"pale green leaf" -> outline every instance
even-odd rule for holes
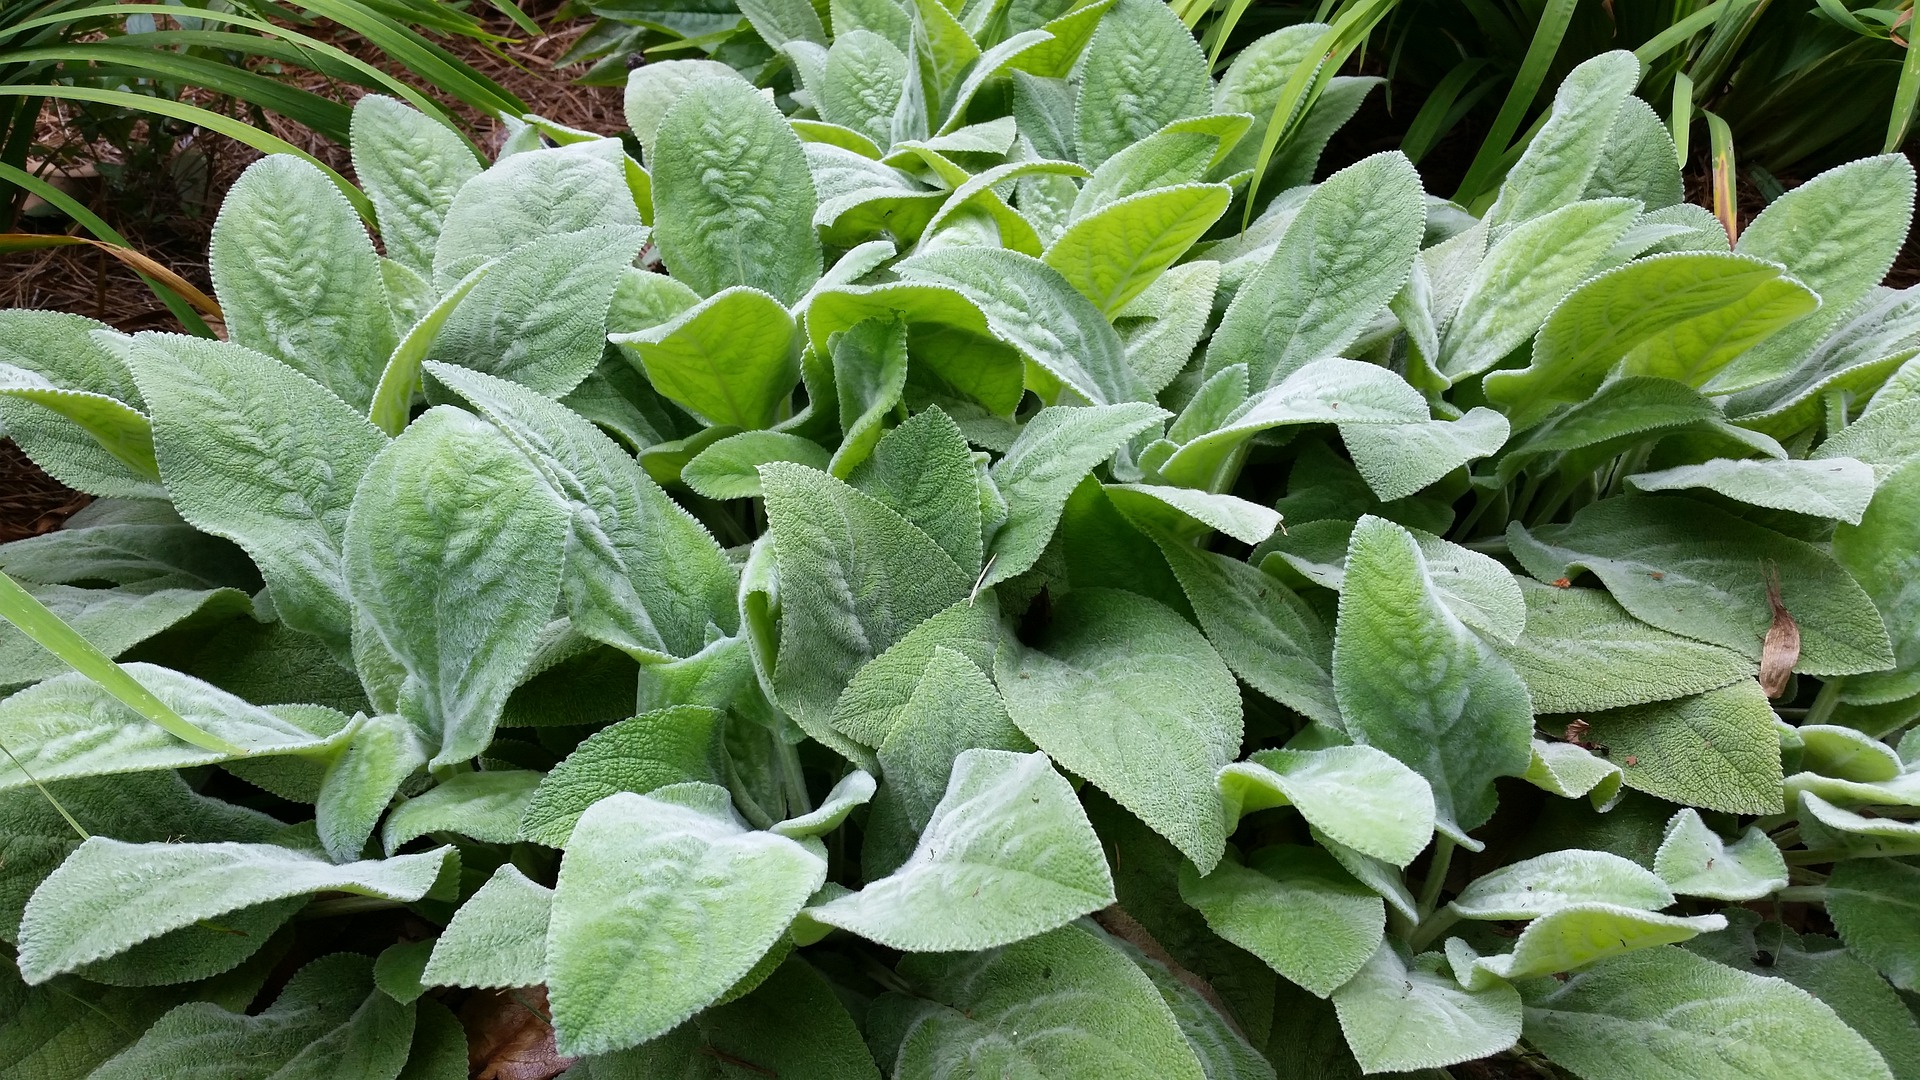
[[[820,444],[799,436],[777,431],[745,431],[719,440],[697,453],[681,470],[681,480],[697,494],[710,499],[721,500],[760,497],[762,493],[758,467],[773,462],[789,462],[825,472],[829,467],[831,456]]]
[[[330,179],[314,165],[290,155],[274,155],[251,166],[226,195],[209,249],[210,269],[230,340],[274,357],[332,391],[354,409],[364,411],[396,342],[377,256],[357,213]]]
[[[138,1080],[159,1075],[197,1080],[243,1080],[268,1075],[285,1080],[313,1080],[349,1076],[371,1080],[394,1080],[405,1066],[413,1038],[415,1013],[375,988],[371,958],[351,953],[337,953],[309,963],[293,976],[271,1006],[255,1016],[210,1002],[183,1004],[160,1019],[133,1044],[89,1075],[100,1080]]]
[[[1044,753],[1021,754],[989,749],[967,749],[955,758],[946,794],[934,808],[912,855],[891,875],[807,912],[810,917],[897,949],[916,952],[986,949],[1032,937],[1114,902],[1113,885],[1099,841],[1066,780],[1058,775]]]
[[[952,248],[919,254],[895,267],[907,279],[952,287],[978,305],[995,337],[1018,350],[1031,363],[1065,385],[1075,396],[1095,405],[1134,401],[1144,396],[1118,336],[1099,309],[1052,267],[1014,251],[980,248]]]
[[[1751,346],[1815,309],[1820,298],[1777,265],[1744,255],[1703,252],[1686,252],[1645,257],[1603,274],[1576,288],[1548,317],[1537,338],[1527,368],[1490,373],[1483,382],[1489,399],[1503,408],[1521,431],[1542,420],[1556,403],[1581,401],[1598,389],[1608,372],[1624,360],[1624,374],[1660,376],[1700,387]]]
[[[478,281],[450,284],[449,293],[467,284],[467,295],[457,302],[427,350],[431,359],[508,379],[555,399],[577,387],[598,365],[606,343],[608,310],[622,277],[648,237],[644,227],[620,223],[542,235],[504,253]]]
[[[1538,579],[1549,582],[1588,569],[1597,575],[1621,605],[1637,618],[1658,628],[1729,648],[1757,661],[1772,618],[1765,567],[1778,569],[1782,601],[1802,633],[1798,671],[1814,674],[1849,674],[1888,668],[1894,658],[1871,598],[1835,560],[1821,549],[1699,503],[1674,497],[1608,498],[1582,509],[1569,524],[1542,526],[1530,532],[1517,524],[1509,526],[1509,542],[1521,563]]]
[[[431,754],[409,721],[396,715],[383,714],[364,721],[339,755],[328,765],[315,798],[315,822],[318,836],[328,853],[338,861],[348,861],[359,857],[369,837],[405,781],[425,766]]]
[[[1404,156],[1396,152],[1373,156],[1338,172],[1314,189],[1260,269],[1240,287],[1208,346],[1205,369],[1209,374],[1239,363],[1247,363],[1254,392],[1276,385],[1312,361],[1339,355],[1380,315],[1406,282],[1423,234],[1425,217],[1418,174]]]
[[[1486,220],[1496,228],[1509,228],[1579,199],[1600,167],[1622,107],[1641,77],[1641,63],[1633,54],[1616,49],[1596,56],[1574,67],[1561,84],[1546,122],[1527,144],[1526,151],[1508,173]]]
[[[917,712],[911,701],[931,681],[925,692],[935,701],[959,694],[987,707],[976,686],[970,690],[951,685],[949,678],[965,678],[950,659],[929,672],[936,653],[943,649],[961,655],[982,671],[991,668],[1000,638],[999,609],[995,595],[989,591],[959,602],[919,623],[881,654],[858,669],[835,704],[833,719],[835,729],[863,744],[878,748]],[[928,811],[946,786],[943,774],[926,804]]]
[[[1181,896],[1203,914],[1214,932],[1263,959],[1281,975],[1321,997],[1327,997],[1365,966],[1382,942],[1386,912],[1381,898],[1352,878],[1327,852],[1304,847],[1274,846],[1253,853],[1245,866],[1226,858],[1203,878],[1189,867],[1182,870]]]
[[[152,458],[150,435],[143,432],[143,402],[133,378],[109,347],[111,329],[102,322],[61,312],[14,309],[0,312],[0,385],[12,385],[17,391],[0,392],[0,419],[19,448],[51,475],[75,489],[113,498],[165,499]],[[86,424],[67,415],[85,408],[98,413],[97,422]],[[119,403],[119,407],[98,404],[101,397]]]
[[[1442,957],[1430,953],[1409,962],[1393,942],[1383,943],[1358,974],[1332,994],[1341,1029],[1362,1070],[1373,1072],[1434,1068],[1493,1055],[1510,1048],[1520,1036],[1522,1007],[1518,993],[1499,980],[1473,992],[1462,988],[1445,972]]]
[[[1897,987],[1910,992],[1920,990],[1920,894],[1920,868],[1891,858],[1847,861],[1837,866],[1826,887],[1827,910],[1842,938],[1853,952],[1878,969]]]
[[[1920,1023],[1895,991],[1869,966],[1829,936],[1795,934],[1776,922],[1765,922],[1751,910],[1736,908],[1727,910],[1730,929],[1690,940],[1682,948],[1748,974],[1784,980],[1814,995],[1878,1050],[1898,1080],[1920,1074]]]
[[[1624,775],[1620,766],[1582,746],[1564,742],[1547,742],[1537,738],[1532,741],[1532,761],[1524,778],[1530,783],[1562,798],[1588,797],[1596,810],[1603,812],[1613,809],[1623,795]]]
[[[636,332],[613,335],[611,339],[637,361],[656,390],[713,424],[762,429],[785,417],[787,402],[800,374],[799,356],[800,338],[792,317],[778,298],[752,287],[726,289],[664,324]]]
[[[77,672],[52,678],[0,701],[0,738],[12,755],[0,770],[0,789],[53,780],[128,772],[174,769],[243,758],[293,754],[325,756],[344,743],[351,729],[346,717],[325,709],[263,709],[196,679],[145,663],[127,663],[122,668],[169,707],[198,728],[242,749],[240,754],[227,754],[192,745],[165,731]]]
[[[1213,93],[1203,52],[1168,6],[1149,0],[1117,0],[1094,33],[1081,65],[1084,73],[1075,119],[1078,159],[1094,168],[1127,146],[1155,132],[1169,122],[1208,111]]]
[[[836,701],[857,669],[898,641],[914,627],[966,595],[973,582],[932,539],[881,502],[821,472],[786,463],[763,465],[761,474],[781,587],[781,633],[774,681],[781,705],[820,740],[841,739],[830,725]]]
[[[196,793],[176,773],[168,771],[47,783],[46,794],[32,785],[0,794],[0,939],[17,943],[20,916],[32,892],[80,843],[73,827],[48,798],[49,794],[89,832],[112,835],[131,842],[216,841],[264,842],[281,828],[279,823],[263,814]]]
[[[1230,824],[1257,810],[1280,806],[1295,806],[1311,827],[1344,847],[1403,868],[1426,846],[1434,831],[1433,793],[1424,779],[1386,753],[1367,746],[1332,746],[1317,750],[1258,750],[1247,761],[1229,765],[1220,772],[1219,785]]]
[[[1717,458],[1706,462],[1629,476],[1626,483],[1638,491],[1668,491],[1702,487],[1742,503],[1858,524],[1874,494],[1875,475],[1870,467],[1851,458],[1829,457],[1819,461]]]
[[[858,809],[873,800],[877,784],[872,774],[856,769],[841,778],[813,810],[776,823],[768,830],[774,834],[796,840],[821,837],[836,830]]]
[[[1920,617],[1920,567],[1915,566],[1920,550],[1913,541],[1920,524],[1920,464],[1909,462],[1891,473],[1880,486],[1858,525],[1837,527],[1832,544],[1833,555],[1868,594],[1892,634],[1893,662],[1887,670],[1850,678],[1846,691],[1848,701],[1878,703],[1905,698],[1920,690],[1920,637],[1912,631]]]
[[[1003,651],[996,661],[996,676],[1015,724],[1065,768],[1099,786],[1167,838],[1202,869],[1212,869],[1224,848],[1226,821],[1214,777],[1238,752],[1241,738],[1241,711],[1237,684],[1206,639],[1172,611],[1133,593],[1078,589],[1056,602],[1049,631],[1030,648]]]
[[[649,164],[657,166],[656,135],[661,119],[672,105],[698,80],[710,77],[744,79],[733,67],[717,61],[702,59],[669,59],[649,62],[629,72],[623,96],[623,112],[629,128],[648,156]],[[723,18],[732,19],[734,13],[728,12]]]
[[[382,843],[389,855],[413,839],[432,833],[451,833],[488,843],[507,844],[518,838],[521,820],[537,786],[544,780],[542,774],[534,770],[506,770],[459,773],[421,794],[403,801],[388,815],[382,831]]]
[[[640,218],[628,188],[622,165],[600,153],[564,147],[533,150],[505,157],[461,187],[443,221],[441,234],[434,251],[433,284],[443,293],[487,261],[537,241],[598,226],[641,226]]]
[[[1741,680],[1721,689],[1690,697],[1587,714],[1589,742],[1609,747],[1609,760],[1622,766],[1625,785],[1675,802],[1734,813],[1759,814],[1779,812],[1782,807],[1780,751],[1773,713],[1758,683]]]
[[[1210,530],[1217,530],[1243,543],[1256,545],[1270,537],[1281,524],[1280,515],[1268,507],[1234,496],[1160,484],[1109,484],[1102,487],[1115,506],[1136,523],[1152,524],[1171,534],[1203,534]]]
[[[1517,674],[1455,616],[1438,596],[1415,538],[1397,525],[1370,516],[1361,519],[1350,540],[1335,640],[1333,671],[1337,699],[1348,731],[1360,742],[1375,745],[1414,767],[1433,785],[1437,828],[1458,840],[1491,816],[1494,806],[1493,779],[1523,774],[1529,765],[1532,711],[1526,688]]]
[[[862,28],[837,34],[828,52],[824,84],[816,95],[818,110],[823,119],[860,132],[884,148],[892,141],[893,116],[898,108],[908,74],[906,56],[883,36]]]
[[[465,140],[446,124],[392,98],[368,93],[355,102],[351,124],[351,144],[355,178],[374,206],[386,256],[423,277],[431,276],[434,251],[443,221],[461,187],[482,170]]]
[[[1901,155],[1890,154],[1854,161],[1829,170],[1774,201],[1741,231],[1736,251],[1785,265],[1821,298],[1821,310],[1739,360],[1714,386],[1721,392],[1751,387],[1791,371],[1804,354],[1848,317],[1849,312],[1883,279],[1902,245],[1912,216],[1915,186],[1914,167]]]
[[[1322,723],[1338,723],[1331,671],[1332,637],[1316,612],[1280,581],[1237,559],[1167,539],[1160,546],[1205,631],[1228,666],[1251,687]]]
[[[1110,320],[1188,250],[1227,208],[1231,191],[1223,185],[1190,184],[1162,188],[1120,198],[1073,222],[1047,249],[1043,260],[1061,273]]]
[[[375,703],[405,715],[436,745],[434,763],[443,765],[477,755],[489,742],[506,699],[534,654],[534,634],[544,626],[559,596],[568,513],[523,455],[496,429],[465,413],[443,406],[421,417],[373,460],[346,523],[345,558],[350,591],[356,606],[355,653],[365,681],[372,663],[385,684]]]
[[[156,447],[176,507],[196,528],[238,542],[260,567],[280,618],[294,628],[323,637],[339,656],[346,657],[353,622],[341,551],[348,515],[358,481],[388,440],[350,406],[298,372],[244,347],[182,336],[140,334],[124,352],[154,412]]]
[[[1516,941],[1512,952],[1476,959],[1472,983],[1485,983],[1487,976],[1514,981],[1548,976],[1585,967],[1619,955],[1678,942],[1726,928],[1726,919],[1721,915],[1683,916],[1666,915],[1604,903],[1581,903],[1558,907],[1532,920]]]
[[[602,729],[587,738],[545,776],[525,810],[521,824],[521,838],[553,847],[564,847],[581,813],[602,799],[622,791],[644,794],[667,785],[689,782],[720,783],[724,778],[723,749],[724,719],[715,709],[683,704],[643,714]]]
[[[1562,983],[1542,982],[1528,986],[1525,1038],[1557,1063],[1590,1080],[1746,1080],[1761,1076],[1841,1076],[1889,1080],[1892,1074],[1868,1042],[1845,1025],[1828,1007],[1789,983],[1732,970],[1679,949],[1655,948],[1619,957]]]
[[[653,183],[659,228],[656,238],[662,257],[675,276],[705,296],[739,285],[762,290],[786,304],[796,302],[821,275],[821,249],[813,224],[815,193],[801,144],[775,108],[749,84],[737,78],[703,78],[691,84],[661,118],[655,138]]]
[[[503,865],[462,905],[435,943],[421,980],[425,985],[500,988],[541,985],[546,979],[546,939],[554,891],[531,881],[510,863]]]
[[[1497,240],[1474,271],[1459,310],[1447,326],[1437,359],[1440,372],[1455,382],[1491,368],[1535,334],[1555,305],[1575,286],[1587,278],[1639,214],[1639,205],[1628,199],[1597,199],[1567,204],[1517,226]]]
[[[1532,919],[1569,907],[1595,904],[1651,912],[1673,905],[1674,893],[1655,873],[1621,856],[1600,851],[1570,849],[1550,853],[1504,866],[1469,883],[1448,907],[1463,918],[1500,921]]]
[[[1167,417],[1166,411],[1142,402],[1090,408],[1054,407],[1044,409],[1026,424],[1012,447],[991,469],[991,478],[1007,501],[1008,518],[988,547],[993,563],[984,582],[989,585],[1008,579],[1031,568],[1040,557],[1059,522],[1069,496],[1087,473],[1135,436]]]
[[[694,655],[712,643],[714,625],[729,635],[738,627],[734,601],[737,573],[706,529],[655,485],[620,447],[570,410],[515,384],[459,369],[435,366],[434,376],[460,394],[506,435],[546,478],[546,484],[572,511],[562,589],[575,630],[646,660]],[[674,574],[657,574],[652,567],[671,561]]]
[[[1515,641],[1495,647],[1526,681],[1535,709],[1542,713],[1574,713],[1646,703],[1713,691],[1755,674],[1755,662],[1730,649],[1658,629],[1633,617],[1603,590],[1552,587],[1524,579],[1519,582],[1526,605],[1525,631]]]
[[[930,1002],[891,996],[877,1002],[868,1024],[889,1023],[901,1034],[895,1076],[998,1076],[1068,1080],[1202,1080],[1205,1075],[1185,1040],[1175,1018],[1151,980],[1098,930],[1077,924],[995,950],[974,953],[909,956],[900,970]]]
[[[553,897],[547,943],[549,992],[559,1050],[570,1055],[607,1052],[657,1038],[718,998],[771,948],[809,897],[825,881],[825,861],[791,839],[748,831],[724,817],[638,794],[620,793],[601,800],[582,815],[574,830]]]
[[[983,561],[981,470],[959,425],[936,405],[919,412],[887,433],[876,445],[873,455],[850,473],[848,482],[893,510],[936,542],[965,575],[978,579]]]
[[[448,846],[422,854],[336,865],[319,855],[271,844],[215,843],[130,843],[92,836],[41,884],[27,904],[21,923],[18,963],[23,977],[35,985],[63,972],[115,955],[162,934],[255,905],[317,892],[338,891],[407,902],[425,897],[456,852]]]
[[[110,658],[173,628],[203,627],[253,612],[252,599],[240,590],[159,589],[147,592],[128,589],[85,589],[59,585],[23,585],[26,591]],[[64,674],[73,669],[10,623],[0,622],[0,690],[7,690]]]
[[[1739,840],[1730,845],[1707,827],[1696,810],[1683,807],[1670,822],[1654,862],[1654,870],[1676,893],[1732,901],[1749,901],[1761,898],[1788,884],[1788,869],[1779,848],[1757,827],[1750,827]]]
[[[1531,618],[1520,583],[1504,566],[1490,557],[1418,529],[1408,529],[1425,561],[1426,570],[1441,602],[1460,620],[1498,643],[1510,643],[1519,637]],[[1346,520],[1312,521],[1274,540],[1270,550],[1312,583],[1338,592],[1345,586],[1347,553],[1355,526]]]

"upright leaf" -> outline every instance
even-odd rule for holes
[[[1118,0],[1095,31],[1083,60],[1084,81],[1079,94],[1075,120],[1076,142],[1080,161],[1096,167],[1127,146],[1159,130],[1168,122],[1207,111],[1213,93],[1205,59],[1197,43],[1170,8],[1153,0]]]
[[[514,154],[504,158],[462,186],[447,213],[435,248],[432,282],[443,293],[487,261],[544,238],[599,226],[637,227],[642,223],[628,188],[622,165],[602,154],[561,147]]]
[[[431,277],[435,249],[442,224],[460,188],[482,170],[469,147],[454,129],[399,101],[379,94],[366,94],[354,104],[351,127],[351,146],[355,177],[372,202],[387,256],[423,277]]]
[[[392,705],[417,726],[436,749],[434,763],[445,764],[475,756],[489,743],[501,710],[534,652],[534,636],[546,623],[559,594],[568,512],[524,456],[499,431],[469,415],[444,406],[421,417],[376,457],[362,482],[348,519],[344,550],[349,586],[357,610],[354,649],[366,679],[372,657],[389,657]]]
[[[251,166],[227,194],[209,250],[211,271],[231,340],[270,355],[309,377],[364,414],[396,340],[377,257],[357,214],[326,175],[313,165],[289,155],[274,155]]]
[[[1858,525],[1837,527],[1832,544],[1833,556],[1865,590],[1890,630],[1895,659],[1889,670],[1849,678],[1846,692],[1848,700],[1866,703],[1892,701],[1920,692],[1920,644],[1912,630],[1920,619],[1920,576],[1916,576],[1916,546],[1912,540],[1920,526],[1920,464],[1908,462],[1889,475],[1875,493]]]
[[[1263,265],[1240,288],[1208,346],[1205,369],[1210,374],[1236,364],[1247,363],[1254,392],[1277,384],[1311,361],[1341,354],[1377,316],[1405,283],[1424,231],[1425,213],[1418,174],[1403,155],[1391,153],[1372,156],[1335,174],[1315,189]]]
[[[761,474],[781,584],[781,631],[775,683],[782,705],[823,742],[840,738],[829,725],[836,700],[856,670],[921,623],[966,595],[973,582],[929,536],[877,500],[821,472],[780,462],[762,467]]]
[[[990,475],[1007,502],[1008,517],[988,548],[994,562],[984,583],[991,585],[1026,571],[1039,559],[1053,533],[1071,493],[1091,469],[1109,457],[1128,440],[1165,417],[1165,411],[1141,402],[1090,408],[1055,407],[1044,409],[1027,423],[1009,451],[992,467]]]
[[[706,296],[731,286],[748,286],[770,294],[785,304],[794,304],[821,275],[821,248],[812,223],[815,193],[800,142],[771,103],[743,80],[710,78],[694,82],[661,118],[654,147],[654,182],[661,255],[675,276]]]
[[[692,656],[711,642],[710,627],[731,634],[737,625],[733,601],[737,574],[707,530],[655,485],[621,448],[567,408],[504,380],[437,365],[433,375],[469,401],[525,454],[571,513],[561,588],[576,630],[644,660]],[[670,575],[656,570],[670,562],[675,570]]]
[[[638,225],[616,224],[542,235],[503,254],[450,311],[427,351],[430,358],[502,377],[556,398],[574,389],[597,367],[605,348],[609,306],[623,277],[646,240],[646,230]]]
[[[1570,72],[1555,95],[1552,111],[1521,157],[1507,175],[1486,218],[1495,229],[1514,226],[1579,199],[1602,164],[1609,137],[1625,103],[1641,76],[1641,63],[1633,54],[1617,49],[1589,59]]]
[[[1729,390],[1760,383],[1789,371],[1800,356],[1846,318],[1855,305],[1885,276],[1904,240],[1913,213],[1915,189],[1914,166],[1898,154],[1863,159],[1831,169],[1770,204],[1741,232],[1737,252],[1783,264],[1821,297],[1821,311],[1743,357],[1724,374],[1719,384]]]
[[[1439,830],[1459,841],[1493,814],[1495,777],[1523,774],[1531,759],[1532,708],[1525,685],[1510,667],[1469,631],[1436,595],[1425,561],[1411,535],[1394,524],[1371,516],[1362,518],[1351,535],[1332,662],[1335,691],[1346,727],[1356,740],[1385,750],[1420,772],[1433,786]]]

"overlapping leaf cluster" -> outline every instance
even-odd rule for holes
[[[382,247],[324,175],[289,157],[256,164],[229,196],[210,253],[229,340],[131,334],[51,311],[0,314],[0,420],[37,462],[100,499],[60,532],[0,548],[0,569],[110,655],[131,684],[65,673],[23,635],[1,637],[0,911],[12,954],[0,1038],[17,1076],[150,1076],[220,1060],[237,1076],[457,1077],[468,1049],[448,1007],[488,989],[542,988],[574,1080],[634,1076],[1240,1078],[1428,1070],[1515,1050],[1579,1077],[1917,1076],[1920,848],[1920,585],[1920,303],[1877,285],[1905,234],[1915,181],[1899,157],[1849,164],[1776,201],[1731,249],[1713,217],[1684,203],[1672,147],[1621,53],[1579,67],[1484,219],[1426,195],[1403,156],[1379,154],[1309,185],[1319,144],[1296,136],[1279,193],[1248,195],[1252,147],[1314,27],[1249,47],[1216,85],[1186,29],[1156,0],[1108,0],[1071,10],[834,4],[832,40],[809,4],[752,17],[794,19],[805,92],[778,103],[727,66],[687,60],[637,70],[626,103],[638,145],[535,123],[484,169],[446,128],[390,100],[359,104],[352,147]],[[1296,133],[1345,119],[1328,94]],[[1772,898],[1786,923],[1729,906]]]

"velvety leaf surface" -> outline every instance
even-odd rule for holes
[[[1620,957],[1562,983],[1531,984],[1525,1026],[1527,1038],[1557,1063],[1597,1080],[1664,1078],[1714,1080],[1769,1075],[1843,1075],[1867,1078],[1892,1076],[1869,1043],[1844,1025],[1830,1008],[1788,983],[1739,972],[1674,948],[1655,948]]]
[[[1101,589],[1074,591],[1055,605],[1052,628],[1034,647],[1000,653],[995,673],[1014,721],[1027,736],[1065,768],[1100,787],[1147,822],[1202,868],[1212,868],[1224,849],[1226,822],[1213,777],[1239,750],[1242,714],[1237,687],[1229,670],[1202,636],[1172,611],[1134,594]]]
[[[1528,767],[1532,710],[1525,685],[1509,666],[1468,630],[1436,597],[1423,557],[1409,532],[1382,519],[1366,517],[1355,527],[1349,547],[1334,650],[1334,680],[1344,723],[1357,740],[1379,747],[1413,767],[1433,785],[1437,827],[1458,839],[1487,820],[1494,808],[1493,779],[1520,774]]]
[[[1045,932],[1113,902],[1112,883],[1098,839],[1068,785],[1043,754],[1021,755],[999,750],[968,749],[956,757],[946,794],[932,811],[913,855],[892,875],[807,912],[809,916],[894,948],[915,952],[992,948]]]
[[[620,793],[594,803],[576,824],[554,894],[547,943],[549,990],[560,1051],[571,1054],[603,1053],[644,1042],[669,1031],[720,996],[762,957],[825,878],[825,861],[793,840],[745,829],[730,818],[731,808],[697,809],[638,794]]]

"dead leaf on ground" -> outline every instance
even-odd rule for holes
[[[460,1018],[468,1035],[470,1074],[475,1080],[550,1080],[570,1068],[576,1060],[557,1053],[545,986],[475,992],[460,1009]]]

